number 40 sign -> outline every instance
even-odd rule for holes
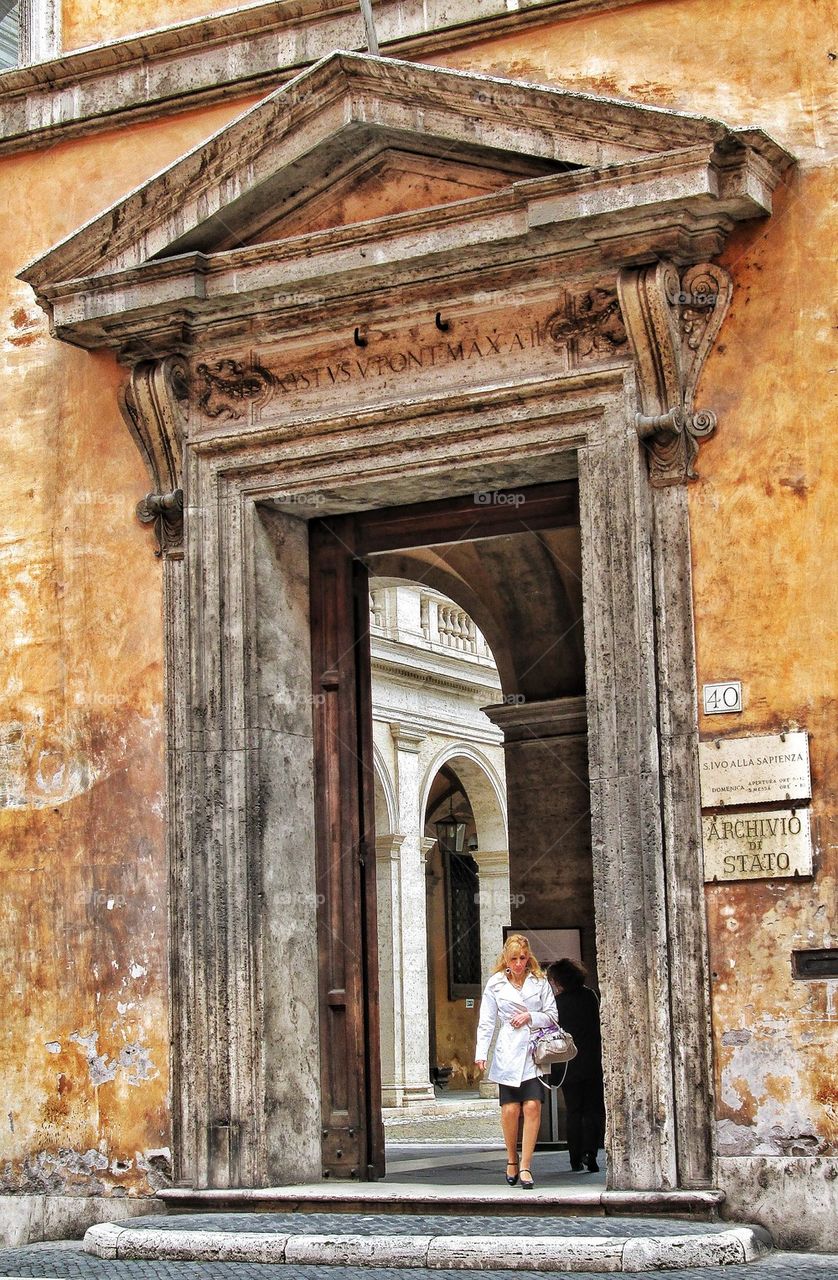
[[[740,681],[728,681],[717,683],[703,684],[703,708],[706,715],[742,712],[742,687]]]

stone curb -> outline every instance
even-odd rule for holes
[[[219,1261],[441,1269],[619,1272],[637,1272],[696,1267],[704,1268],[751,1262],[771,1251],[771,1237],[760,1227],[741,1226],[714,1233],[635,1237],[473,1236],[306,1234],[138,1229],[112,1224],[101,1224],[89,1228],[84,1238],[84,1251],[101,1258],[131,1260]]]

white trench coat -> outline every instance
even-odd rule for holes
[[[547,978],[538,979],[528,973],[521,990],[516,989],[502,971],[493,975],[486,984],[481,1003],[475,1053],[475,1061],[487,1060],[490,1043],[498,1020],[500,1027],[487,1079],[493,1082],[517,1087],[524,1081],[538,1075],[529,1048],[530,1035],[533,1029],[558,1023],[556,1000]],[[531,1023],[518,1028],[511,1026],[511,1017],[525,1010],[531,1014]]]

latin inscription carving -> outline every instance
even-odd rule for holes
[[[615,291],[597,287],[578,293],[565,293],[560,307],[544,319],[516,316],[496,326],[472,321],[467,333],[455,330],[443,336],[432,326],[425,339],[414,327],[408,340],[371,333],[363,350],[355,349],[348,340],[346,349],[332,347],[313,353],[287,354],[284,362],[265,352],[244,357],[204,361],[195,367],[193,399],[204,418],[236,421],[247,416],[258,417],[262,409],[285,398],[355,386],[374,386],[395,379],[427,376],[431,371],[453,371],[484,362],[507,363],[542,349],[546,356],[559,351],[570,368],[626,355],[628,340]]]
[[[328,386],[370,381],[391,375],[401,375],[424,369],[441,368],[483,360],[492,356],[512,355],[539,347],[542,342],[542,333],[538,324],[524,329],[507,332],[496,330],[456,341],[452,340],[420,344],[378,354],[370,354],[319,364],[309,364],[284,372],[270,374],[279,392],[290,393]]]

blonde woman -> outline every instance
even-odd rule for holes
[[[543,1091],[529,1047],[531,1030],[557,1023],[556,1001],[550,985],[529,949],[528,941],[523,935],[513,934],[507,938],[496,969],[486,984],[481,1003],[474,1063],[479,1070],[485,1070],[489,1047],[496,1025],[500,1025],[488,1080],[498,1083],[502,1130],[507,1152],[506,1182],[512,1187],[520,1180],[521,1189],[530,1190],[534,1186],[531,1163],[540,1122]],[[523,1111],[523,1133],[520,1164],[517,1151],[518,1129]]]

